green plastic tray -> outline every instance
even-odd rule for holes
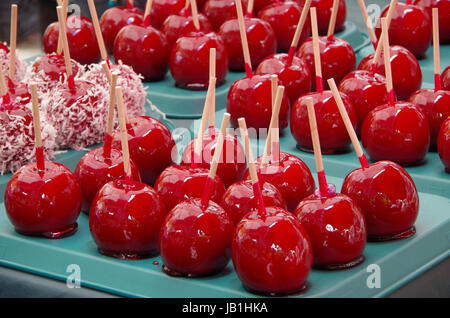
[[[61,151],[57,154],[53,160],[63,164],[71,170],[74,171],[79,161],[87,152],[102,145],[98,144],[89,147],[85,150],[77,151],[73,150]],[[151,109],[149,104],[147,103],[145,108],[146,110],[146,115],[153,117],[159,120],[172,132],[175,128],[175,124],[171,121],[167,119],[157,111]],[[4,198],[4,192],[7,184],[11,176],[11,173],[6,173],[8,174],[0,175],[0,202],[3,202]]]
[[[71,272],[67,272],[68,265],[75,264],[80,267],[81,285],[114,294],[132,297],[174,297],[178,298],[195,297],[209,298],[250,297],[257,296],[246,291],[236,276],[231,261],[223,272],[214,276],[202,278],[176,278],[165,275],[162,270],[161,257],[135,261],[110,258],[98,253],[88,228],[88,218],[84,213],[78,218],[79,230],[73,236],[58,240],[25,237],[16,233],[5,215],[4,206],[0,204],[0,265],[63,281],[66,281]],[[365,262],[355,268],[339,271],[330,271],[312,270],[307,280],[308,289],[291,297],[377,297],[386,296],[449,256],[450,236],[450,227],[449,200],[435,195],[420,193],[420,211],[416,224],[417,233],[413,237],[399,241],[379,243],[368,243],[364,252]],[[371,263],[380,266],[381,288],[368,288],[366,282],[372,272],[368,272],[368,267]],[[329,177],[329,182],[334,182],[339,189],[343,179]]]
[[[154,104],[170,118],[191,119],[200,118],[202,114],[206,93],[206,91],[193,91],[175,87],[175,82],[169,72],[163,81],[147,83],[143,84],[148,88],[148,96]],[[356,53],[371,41],[366,34],[361,32],[357,28],[352,22],[346,21],[345,28],[342,32],[336,33],[336,36],[343,38],[351,44]],[[228,72],[225,83],[217,88],[216,93],[216,106],[218,110],[225,108],[228,91],[231,85],[237,80],[245,77],[245,73],[237,72]]]

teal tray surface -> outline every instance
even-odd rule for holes
[[[81,285],[114,294],[132,297],[166,297],[171,298],[200,297],[205,298],[256,297],[244,289],[235,273],[231,261],[223,272],[214,276],[202,278],[176,278],[165,275],[162,270],[161,257],[135,261],[114,259],[99,254],[90,234],[88,224],[88,217],[83,214],[78,218],[79,230],[73,236],[58,240],[20,236],[15,231],[6,216],[3,203],[0,207],[0,265],[59,280],[65,282],[72,272],[67,272],[68,266],[74,264],[79,266]],[[386,296],[449,256],[450,236],[450,227],[449,200],[435,195],[420,193],[420,211],[416,224],[417,233],[412,237],[399,241],[379,243],[368,243],[364,252],[365,262],[355,268],[339,271],[330,271],[312,270],[307,280],[308,289],[291,297],[377,297]],[[380,267],[381,283],[380,288],[367,288],[367,281],[372,273],[368,265],[375,264]],[[340,187],[343,179],[328,177],[329,181]],[[156,260],[159,264],[153,265]]]
[[[201,117],[205,99],[206,91],[192,91],[175,87],[175,82],[169,72],[163,81],[144,83],[147,89],[148,95],[153,104],[157,106],[162,111],[170,118],[189,119],[193,119]],[[369,44],[370,40],[366,34],[361,32],[357,28],[352,22],[346,21],[345,28],[342,32],[336,33],[336,36],[344,39],[350,43],[354,50],[356,52]],[[225,83],[216,89],[216,104],[218,110],[225,107],[228,91],[231,85],[237,80],[245,77],[245,73],[237,72],[228,72]]]

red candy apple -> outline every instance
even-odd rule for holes
[[[204,168],[192,168],[187,166],[173,165],[164,170],[157,179],[154,187],[162,199],[168,211],[174,208],[179,203],[189,199],[198,198],[202,197],[209,170]],[[220,202],[221,199],[225,190],[223,183],[218,176],[215,175],[211,199],[216,202]]]
[[[237,225],[240,220],[249,212],[258,210],[259,206],[258,198],[254,195],[253,186],[251,180],[242,180],[231,185],[225,192],[219,205],[225,210],[232,220],[234,225]],[[265,206],[279,207],[280,208],[286,209],[286,203],[280,191],[273,185],[267,182],[262,182],[260,186]]]
[[[254,0],[254,3],[253,8],[256,13],[258,13],[265,8],[270,5],[273,4],[274,1],[273,0]],[[277,3],[282,1],[276,0],[275,1]],[[285,0],[281,0],[283,1]]]
[[[107,50],[112,55],[114,48],[114,41],[117,35],[122,28],[127,25],[132,24],[141,25],[143,22],[143,12],[136,8],[118,7],[112,7],[104,12],[100,19],[100,26],[101,30]]]
[[[83,197],[83,201],[82,208],[83,212],[89,213],[93,199],[99,190],[108,182],[118,179],[123,179],[125,176],[122,152],[118,149],[112,148],[110,156],[106,157],[105,156],[103,147],[99,147],[85,154],[78,163],[74,172],[80,183]],[[140,177],[138,167],[134,162],[130,160],[130,164],[132,173],[133,180],[140,181]]]
[[[11,98],[23,105],[28,105],[31,101],[31,96],[27,83],[22,82],[18,81],[12,81],[9,77],[7,78],[8,82],[8,92]]]
[[[208,33],[197,32],[193,32],[188,35],[178,39],[172,49],[170,56],[170,71],[175,81],[177,86],[190,89],[204,89],[208,87],[209,81],[209,54],[210,48],[216,48],[216,71],[217,85],[223,84],[228,70],[228,56],[224,41],[216,34],[212,32]]]
[[[437,137],[442,124],[450,115],[450,91],[429,89],[421,89],[413,94],[408,101],[419,107],[426,117],[427,117],[430,129],[430,149],[436,150],[437,144]]]
[[[295,1],[288,1],[284,2],[277,2],[265,7],[257,13],[259,18],[269,23],[273,29],[275,33],[277,41],[277,48],[278,52],[287,52],[291,45],[301,13],[302,9]],[[309,36],[311,29],[309,22],[306,22],[300,36],[299,44],[302,44]]]
[[[81,189],[78,180],[70,170],[61,164],[49,161],[45,161],[45,168],[42,170],[38,168],[36,163],[31,163],[24,166],[15,173],[10,179],[6,187],[4,203],[7,215],[17,232],[25,235],[42,236],[50,238],[59,238],[73,234],[77,227],[77,219],[81,211],[82,199]]]
[[[227,112],[231,114],[231,122],[234,127],[238,127],[238,118],[245,117],[248,126],[257,130],[261,128],[269,128],[272,111],[271,80],[269,75],[254,75],[239,80],[233,83],[228,93],[227,100]],[[279,126],[281,131],[287,127],[287,119],[289,111],[289,100],[285,91],[279,115]]]
[[[358,168],[347,175],[342,186],[342,193],[347,195],[357,202],[363,212],[367,226],[367,234],[370,239],[379,240],[385,240],[395,238],[402,238],[414,233],[413,226],[418,214],[419,206],[419,198],[417,190],[413,181],[407,172],[400,166],[394,162],[386,161],[380,161],[363,168]]]
[[[306,230],[310,239],[314,253],[314,266],[322,268],[334,269],[339,268],[346,268],[358,265],[364,260],[362,253],[365,247],[367,234],[366,231],[366,223],[360,208],[354,200],[343,194],[329,193],[325,196],[318,191],[302,200],[297,207],[294,212]]]
[[[187,0],[153,0],[150,16],[150,19],[152,26],[158,29],[162,26],[167,17],[174,14],[178,14],[185,6]]]
[[[321,36],[327,34],[330,19],[334,0],[312,0],[311,7],[315,7],[317,12],[318,31]],[[345,29],[345,25],[344,25],[346,18],[346,5],[345,0],[339,0],[338,9],[336,20],[335,28],[334,32],[339,32]],[[296,0],[302,8],[304,5],[306,0]]]
[[[127,128],[129,146],[131,159],[138,165],[141,178],[145,184],[153,185],[160,174],[164,169],[174,163],[172,156],[173,153],[176,153],[176,146],[169,130],[166,126],[156,119],[146,116],[139,116],[130,119]],[[113,135],[113,147],[120,149],[121,145],[120,137],[120,133],[117,129]]]
[[[423,8],[415,5],[402,3],[399,2],[396,6],[394,12],[389,28],[389,38],[390,44],[403,46],[411,52],[416,58],[420,58],[424,57],[426,51],[429,47],[432,39],[432,27],[431,18]],[[379,39],[381,32],[381,25],[379,20],[376,27],[376,34]],[[379,18],[386,17],[389,6],[389,4],[383,11]]]
[[[442,88],[445,90],[450,91],[450,64],[443,72],[441,76],[442,84]]]
[[[97,63],[100,59],[100,52],[97,43],[94,27],[91,20],[83,16],[75,15],[70,15],[66,21],[66,30],[71,58],[80,63],[81,64],[88,64]],[[59,36],[59,22],[54,22],[48,26],[43,36],[43,44],[45,53],[49,54],[57,51],[58,40]]]
[[[210,200],[206,206],[203,206],[200,199],[192,199],[187,201],[182,202],[174,207],[167,216],[161,229],[159,237],[159,248],[164,265],[164,271],[168,274],[174,276],[186,276],[190,277],[216,274],[226,267],[230,258],[230,252],[233,229],[233,224],[227,213],[217,204]]]
[[[248,214],[236,225],[232,242],[232,259],[236,273],[246,289],[258,293],[276,295],[291,294],[302,290],[312,266],[313,258],[313,252],[308,235],[298,219],[285,210],[275,207],[267,207],[264,216],[255,211]]]
[[[439,37],[440,43],[445,44],[450,43],[450,0],[415,0],[413,5],[419,6],[425,9],[429,16],[431,22],[432,18],[431,8],[438,8],[439,15]]]
[[[289,60],[288,54],[280,53],[268,57],[260,63],[255,72],[256,74],[261,75],[268,74],[266,75],[276,74],[282,85],[285,86],[288,97],[291,105],[296,101],[298,97],[306,93],[310,92],[313,86],[313,80],[309,67],[303,59],[293,56],[291,64]]]
[[[401,100],[407,100],[410,96],[413,93],[421,87],[422,83],[422,72],[419,63],[412,53],[403,47],[396,45],[390,46],[390,59],[392,71],[392,77],[394,90],[398,99]],[[358,67],[361,70],[370,70],[374,54],[370,54],[361,61]],[[385,74],[384,59],[381,58],[378,62],[377,67],[375,67],[375,72],[384,76]]]
[[[317,118],[317,125],[319,133],[322,153],[327,154],[345,152],[349,150],[350,140],[348,136],[347,131],[341,117],[335,100],[331,91],[327,90],[322,92],[316,92],[303,95],[296,101],[292,108],[290,118],[290,126],[291,132],[297,143],[298,148],[305,151],[311,152],[313,148],[310,130],[306,100],[307,97],[312,97]],[[345,94],[341,94],[344,105],[354,127],[357,121],[356,112],[349,98]]]
[[[32,65],[32,72],[36,73],[43,72],[45,76],[46,76],[53,82],[54,86],[58,81],[62,81],[66,73],[66,69],[65,65],[64,56],[56,54],[51,54],[45,55],[35,61]],[[73,60],[71,61],[71,65],[73,72],[73,74],[77,74],[79,71],[78,67]]]
[[[264,58],[275,53],[277,49],[277,41],[274,31],[268,22],[255,18],[245,18],[244,20],[249,49],[251,58],[251,64],[256,67]],[[245,65],[242,45],[239,28],[239,24],[237,19],[232,19],[223,23],[218,32],[218,33],[223,39],[227,49],[229,57],[229,66],[232,71],[245,71]]]
[[[139,182],[125,179],[118,179],[107,183],[101,188],[95,197],[90,211],[89,222],[89,227],[93,238],[98,247],[100,253],[109,256],[124,259],[138,259],[152,256],[157,253],[159,231],[165,217],[166,211],[163,202],[156,192],[149,186]]]
[[[449,116],[444,122],[441,127],[440,131],[438,135],[438,144],[437,146],[439,155],[441,160],[444,165],[447,172],[450,173],[450,117]]]
[[[235,0],[208,0],[203,7],[203,11],[204,15],[208,18],[212,25],[215,31],[218,31],[222,24],[226,21],[237,17]],[[245,8],[247,4],[247,0],[243,0],[243,5]]]
[[[288,211],[293,211],[300,201],[314,192],[315,186],[315,182],[309,169],[303,161],[294,155],[284,152],[280,152],[280,156],[278,162],[271,162],[263,168],[261,168],[262,155],[257,158],[258,175],[262,183],[263,182],[267,182],[274,185],[282,194],[286,202]],[[248,170],[243,178],[249,178]]]
[[[356,65],[356,57],[353,49],[348,42],[333,35],[329,36],[319,37],[319,45],[322,73],[322,77],[324,82],[324,86],[326,89],[328,84],[325,82],[333,77],[337,84],[349,73],[355,69]],[[297,53],[297,56],[303,59],[308,65],[314,77],[315,76],[313,42],[312,38],[308,38],[300,47]]]
[[[357,124],[356,129],[359,135],[363,122],[367,115],[372,109],[385,103],[388,101],[388,97],[386,89],[386,80],[383,75],[362,70],[357,70],[347,74],[338,86],[339,91],[347,95],[351,101],[357,115]]]
[[[361,134],[361,138],[363,145],[370,157],[372,161],[387,160],[393,161],[402,165],[413,165],[422,163],[430,145],[430,128],[426,116],[415,106],[408,102],[396,102],[393,104],[384,104],[373,109],[367,116],[363,123]]]

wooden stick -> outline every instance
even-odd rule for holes
[[[196,0],[190,0],[190,1],[192,16],[195,28],[198,30],[200,29],[200,25],[198,16],[198,12]]]
[[[328,193],[328,187],[324,170],[321,151],[320,141],[318,132],[314,106],[312,97],[307,97],[306,100],[310,127],[315,159],[317,172],[319,184],[319,190],[322,195],[326,196]]]
[[[214,181],[216,174],[217,170],[223,150],[224,140],[226,134],[226,130],[228,126],[230,118],[230,113],[224,113],[219,134],[216,143],[214,155],[210,164],[210,168],[207,180],[206,181],[202,198],[202,206],[207,207],[214,188]]]
[[[34,128],[35,140],[36,164],[38,169],[42,171],[45,170],[45,161],[43,148],[43,144],[41,134],[40,119],[39,108],[39,104],[37,92],[37,84],[33,82],[34,83],[30,83],[31,96],[32,104],[33,124]]]
[[[66,71],[68,78],[70,78],[73,74],[71,63],[71,59],[69,49],[66,31],[66,24],[64,20],[64,15],[62,6],[58,6],[57,9],[59,23],[60,29],[60,33],[62,36],[63,48]],[[70,85],[70,80],[69,83]]]
[[[391,0],[389,8],[387,14],[386,19],[387,17],[387,22],[388,30],[398,2],[398,0]],[[371,67],[371,71],[374,72],[381,54],[381,52],[383,45],[377,45],[377,46],[372,62]],[[380,37],[378,43],[383,42],[384,32],[382,31],[380,35]]]
[[[335,27],[337,14],[338,10],[339,0],[335,0],[333,1],[332,12],[330,18],[329,25],[328,29],[327,36],[330,36],[334,34]]]
[[[440,59],[439,36],[439,27],[438,12],[438,8],[432,8],[432,12],[433,34],[433,44],[434,66],[434,70],[435,76],[434,74],[435,86],[435,91],[442,89],[442,86],[440,70]]]
[[[112,78],[111,71],[109,67],[107,62],[106,61],[102,61],[100,64],[102,67],[106,77],[107,77],[108,82],[111,86]],[[116,85],[112,86],[115,87],[115,86]]]
[[[319,43],[319,39],[317,21],[316,10],[315,6],[310,9],[311,16],[312,32],[313,43],[314,55],[314,59],[316,79],[316,89],[319,93],[323,91],[323,83],[322,76],[321,63]]]
[[[384,37],[382,37],[382,42],[381,42],[384,49],[384,62],[385,66],[386,84],[388,95],[389,103],[393,104],[395,101],[395,97],[393,88],[392,75],[390,59],[389,40],[388,32],[387,19],[382,17],[381,22],[382,28],[382,32],[386,32]]]
[[[107,120],[103,150],[104,150],[103,154],[105,158],[110,158],[111,154],[112,140],[113,129],[114,123],[114,116],[116,100],[117,100],[116,93],[116,88],[118,76],[118,72],[113,72],[111,76],[110,89],[110,95],[108,111]]]
[[[253,15],[254,1],[255,0],[248,0],[247,11],[247,15],[251,16]]]
[[[146,27],[150,25],[150,16],[152,5],[153,0],[147,0],[145,8],[144,16],[144,20],[143,25]]]
[[[270,157],[272,144],[271,134],[272,130],[271,131],[270,126],[267,132],[266,142],[263,154],[261,165],[263,168],[268,162],[268,158]],[[274,116],[275,112],[275,104],[277,89],[278,83],[278,79],[277,75],[271,75],[271,86],[272,108],[272,117]],[[274,128],[279,126],[278,125],[278,121],[275,121],[274,126]],[[271,121],[272,123],[272,119],[271,117]]]
[[[125,120],[125,112],[123,102],[123,94],[121,86],[116,86],[116,94],[118,109],[118,113],[120,128],[121,140],[124,165],[125,179],[130,182],[132,181],[132,178],[130,162],[130,157],[128,143],[128,137]]]
[[[241,133],[241,136],[244,142],[246,157],[248,163],[248,167],[250,176],[252,182],[254,194],[258,199],[259,207],[259,212],[262,216],[266,211],[261,189],[258,178],[256,167],[252,152],[246,123],[244,118],[239,118],[238,121]]]
[[[67,18],[67,14],[68,8],[69,0],[57,0],[58,6],[62,6],[63,8],[64,16],[64,20],[65,22]],[[62,54],[63,49],[63,45],[62,40],[61,33],[59,33],[58,37],[57,54],[60,55]]]
[[[245,26],[245,22],[243,14],[242,5],[241,0],[236,0],[236,7],[239,26],[240,34],[243,50],[244,59],[245,63],[245,69],[247,77],[251,77],[253,74],[251,61],[246,31]]]
[[[186,0],[184,9],[187,10],[189,8],[190,4],[190,0]]]
[[[362,167],[366,169],[369,165],[366,157],[359,142],[358,138],[355,131],[349,116],[347,112],[335,82],[333,78],[327,80],[329,87],[332,92],[342,118],[354,148]]]
[[[215,84],[212,90],[211,103],[211,107],[209,113],[209,127],[213,130],[212,132],[216,131],[215,130],[215,108],[216,110],[215,103],[215,93],[216,89]],[[210,48],[209,72],[209,78],[215,78],[216,76],[216,48]]]
[[[14,81],[15,75],[16,49],[17,39],[17,19],[18,7],[15,3],[11,7],[11,16],[10,37],[10,62],[9,60],[10,66],[10,74],[9,76],[12,81]]]
[[[306,1],[303,7],[299,21],[297,25],[295,33],[289,49],[288,56],[288,60],[287,65],[291,65],[294,56],[305,24],[309,11],[312,0],[306,0]]]
[[[376,51],[377,43],[377,39],[371,20],[368,15],[367,10],[365,5],[364,0],[358,0],[358,3],[364,19],[368,32],[369,36],[371,39],[374,48]]]
[[[0,91],[2,96],[9,96],[8,93],[8,88],[2,67],[0,67]]]
[[[88,0],[88,4],[96,36],[97,41],[102,59],[108,63],[109,61],[104,41],[99,22],[97,11],[95,5],[94,0]],[[108,68],[110,65],[108,64]]]

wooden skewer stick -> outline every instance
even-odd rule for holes
[[[147,0],[145,8],[144,17],[144,23],[143,21],[144,26],[149,26],[150,24],[150,16],[152,5],[153,0]]]
[[[270,158],[272,142],[271,139],[271,129],[269,128],[267,132],[266,142],[263,154],[263,158],[261,164],[262,167],[264,167],[268,161],[269,156]],[[274,116],[275,112],[275,104],[277,89],[278,83],[278,79],[277,75],[271,75],[271,86],[272,108],[272,116]],[[278,122],[277,120],[274,124],[274,128],[278,128]],[[272,117],[271,120],[272,122]],[[270,127],[270,122],[269,125]]]
[[[128,137],[125,119],[125,112],[123,102],[123,94],[121,86],[116,86],[116,94],[118,109],[118,114],[120,127],[120,131],[122,147],[123,158],[124,164],[125,179],[130,182],[132,181],[132,176],[130,162],[130,157],[128,143]]]
[[[190,3],[192,15],[194,25],[197,31],[198,30],[200,29],[200,25],[198,16],[198,12],[196,0],[190,0]]]
[[[335,0],[333,1],[332,12],[330,18],[329,25],[328,29],[327,36],[330,36],[334,34],[335,27],[337,14],[338,10],[339,0]]]
[[[67,14],[68,8],[69,0],[57,0],[57,5],[63,7],[64,16],[64,20],[65,22],[67,18]],[[57,54],[60,55],[62,54],[63,48],[63,46],[61,34],[59,31],[58,39],[57,50]]]
[[[37,83],[30,83],[30,89],[31,91],[33,122],[35,138],[35,147],[36,163],[38,170],[45,171],[45,160],[44,155],[43,144],[41,134],[40,118],[39,109],[39,104],[37,92]]]
[[[320,141],[318,132],[314,106],[312,97],[308,97],[306,100],[308,112],[309,121],[311,133],[313,146],[317,172],[319,184],[319,190],[322,196],[326,196],[328,193],[328,186],[324,170],[321,151]]]
[[[259,214],[264,215],[266,211],[261,189],[259,182],[255,163],[252,152],[246,123],[245,118],[239,118],[238,121],[241,133],[241,136],[244,142],[246,157],[248,163],[248,167],[250,176],[252,182],[254,194],[258,199],[259,209]]]
[[[388,30],[396,7],[398,2],[398,0],[391,0],[387,14],[386,19],[387,17],[387,22]],[[372,62],[371,67],[371,71],[374,72],[381,54],[382,46],[384,45],[377,45],[377,46]],[[378,43],[382,43],[383,42],[383,38],[385,35],[383,31],[382,31],[380,35],[380,37]]]
[[[319,43],[318,27],[317,22],[316,8],[312,7],[310,10],[311,17],[312,33],[313,42],[314,58],[315,69],[316,79],[315,78],[316,84],[316,89],[319,93],[323,91],[323,83],[322,76],[321,63]]]
[[[111,155],[112,139],[114,120],[114,116],[116,101],[117,100],[116,95],[116,88],[118,76],[118,72],[113,72],[111,76],[110,89],[110,97],[109,102],[107,122],[105,136],[104,145],[103,149],[105,158],[109,158]]]
[[[245,63],[245,70],[247,77],[251,77],[253,74],[251,61],[246,31],[245,24],[244,16],[243,15],[242,4],[241,0],[236,0],[236,7],[239,26],[240,34],[243,50],[244,59]]]
[[[65,60],[66,72],[67,73],[69,86],[73,88],[74,86],[73,79],[72,77],[73,73],[71,64],[71,60],[68,43],[66,31],[66,24],[64,18],[63,8],[60,6],[58,6],[57,9],[59,24],[60,28],[60,32],[63,44],[64,60]]]
[[[16,52],[17,36],[17,21],[18,7],[15,3],[11,7],[11,17],[10,38],[10,53],[9,68],[10,72],[9,76],[12,81],[14,81],[15,75]]]
[[[362,167],[366,169],[369,165],[366,157],[359,142],[358,138],[355,131],[349,116],[347,112],[335,82],[333,78],[327,80],[328,84],[336,102],[341,116],[345,125],[347,131],[359,160]]]
[[[364,19],[368,32],[369,36],[371,39],[374,48],[376,51],[377,43],[377,39],[371,20],[368,15],[367,10],[365,5],[364,0],[358,0],[358,3]]]
[[[100,64],[102,67],[106,77],[107,77],[108,82],[111,86],[112,81],[112,77],[110,68],[109,67],[107,62],[106,61],[102,61]],[[115,87],[114,85],[113,87]]]
[[[226,131],[230,118],[230,113],[224,113],[219,134],[216,144],[214,155],[210,164],[210,168],[207,180],[206,181],[202,198],[202,206],[207,207],[214,188],[214,181],[219,163],[222,155],[225,135],[226,135]]]
[[[440,70],[440,59],[439,36],[439,29],[438,12],[438,8],[432,8],[432,12],[433,34],[433,44],[434,66],[434,70],[435,76],[434,74],[435,86],[435,91],[442,89],[442,86]]]
[[[254,4],[254,0],[248,0],[247,11],[247,16],[250,16],[250,18],[253,14]]]
[[[187,10],[189,8],[190,4],[190,0],[186,0],[184,9]]]
[[[8,91],[8,88],[2,67],[0,67],[0,91],[3,98],[7,95],[9,99]],[[4,99],[3,102],[6,102]],[[8,101],[9,103],[9,100]]]
[[[288,52],[288,60],[287,65],[291,65],[294,56],[305,24],[309,11],[312,0],[306,0],[302,10],[300,18],[296,28],[292,42]]]
[[[209,113],[209,126],[212,131],[210,132],[215,132],[215,108],[216,110],[215,103],[215,93],[216,89],[215,84],[213,88],[212,86],[211,107]],[[216,76],[216,48],[211,48],[210,50],[209,71],[209,78],[215,78]]]
[[[108,67],[110,67],[109,62],[108,56],[105,45],[104,41],[99,22],[97,11],[95,5],[94,0],[88,0],[88,4],[96,36],[97,41],[102,59],[108,63]]]
[[[382,28],[382,32],[385,32],[385,35],[382,39],[381,45],[383,46],[384,50],[384,60],[385,68],[386,82],[386,86],[388,94],[389,103],[392,104],[395,102],[395,96],[393,88],[392,73],[390,59],[389,41],[388,32],[387,19],[382,17],[381,22]]]

